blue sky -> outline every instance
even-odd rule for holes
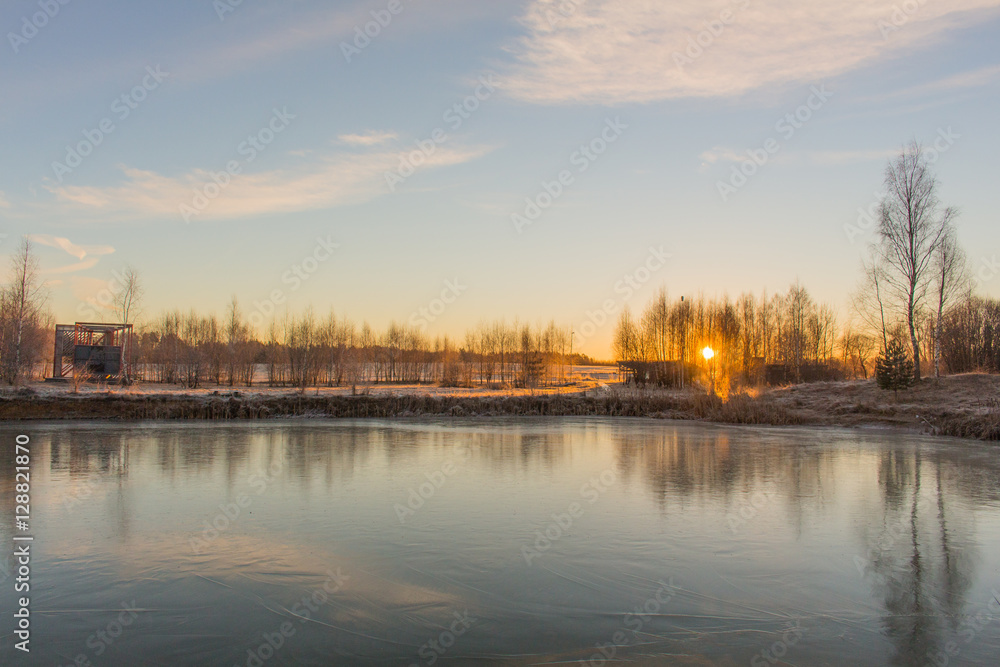
[[[459,296],[428,324],[428,334],[457,334],[487,317],[582,326],[607,304],[638,309],[663,285],[674,295],[782,291],[797,279],[847,316],[847,302],[870,231],[845,232],[876,199],[886,160],[911,138],[940,149],[935,162],[943,204],[960,206],[959,232],[975,269],[994,264],[1000,252],[997,187],[1000,0],[865,2],[584,0],[471,2],[418,0],[359,2],[186,0],[162,3],[15,0],[0,7],[0,124],[4,137],[0,161],[0,252],[9,253],[23,233],[35,238],[56,319],[71,322],[100,311],[99,296],[126,263],[138,267],[146,284],[146,316],[175,308],[222,313],[234,293],[248,313],[268,310],[272,295],[294,313],[309,304],[382,327],[392,319],[406,323],[457,282]],[[587,352],[608,357],[612,324],[577,343]],[[980,292],[1000,295],[1000,275],[983,270]]]

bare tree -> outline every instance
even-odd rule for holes
[[[637,339],[639,335],[637,327],[627,304],[622,309],[614,337],[614,350],[616,359],[621,362],[638,361],[638,344]]]
[[[138,271],[130,265],[123,270],[121,278],[121,286],[114,295],[112,304],[117,322],[123,324],[132,324],[141,315],[141,304],[144,293],[144,289]]]
[[[887,165],[884,180],[886,194],[879,206],[879,227],[878,258],[887,285],[898,297],[903,309],[912,347],[915,380],[921,378],[920,350],[917,338],[917,320],[933,274],[934,257],[952,226],[957,211],[953,207],[939,211],[939,201],[936,194],[937,182],[920,145],[914,141],[904,148],[898,156]]]
[[[2,303],[5,323],[3,335],[4,371],[5,379],[11,384],[17,384],[25,375],[29,374],[40,352],[42,338],[41,325],[42,309],[46,300],[46,294],[39,278],[38,261],[32,251],[32,243],[25,236],[11,259],[11,280],[2,293]]]
[[[944,313],[949,304],[956,299],[971,296],[972,283],[965,254],[959,245],[953,230],[950,230],[943,239],[934,258],[935,292],[937,299],[937,313],[934,325],[934,378],[940,377],[940,363],[942,351],[941,341],[942,337]]]
[[[853,322],[849,321],[845,326],[839,342],[843,353],[843,363],[845,371],[849,369],[854,377],[868,378],[868,371],[869,361],[878,343],[875,337],[854,331]]]
[[[247,331],[238,302],[237,296],[234,294],[227,309],[225,328],[226,340],[227,379],[230,387],[234,386],[239,372],[241,357],[247,336]]]
[[[862,262],[862,267],[864,274],[862,281],[858,288],[852,295],[852,303],[855,313],[859,315],[873,332],[878,332],[882,342],[882,351],[888,347],[888,327],[886,319],[887,297],[882,266],[879,262],[877,248],[871,247],[869,259]]]
[[[112,304],[117,322],[126,325],[133,324],[141,313],[141,305],[144,289],[137,270],[130,265],[123,270],[119,289],[114,293]],[[134,354],[131,337],[126,339],[124,354],[130,357]],[[121,378],[124,384],[130,384],[132,380],[127,374]],[[123,370],[130,368],[132,363],[128,363]]]

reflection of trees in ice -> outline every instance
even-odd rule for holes
[[[997,465],[961,451],[921,451],[921,444],[885,442],[876,449],[847,450],[858,471],[877,470],[877,475],[859,477],[860,486],[852,486],[842,470],[835,470],[838,457],[844,459],[844,450],[824,447],[789,446],[781,437],[770,440],[759,433],[737,431],[691,431],[667,428],[645,438],[626,433],[616,440],[620,468],[626,478],[641,478],[664,512],[681,510],[688,502],[724,498],[743,529],[750,530],[757,517],[782,517],[798,534],[813,521],[862,502],[860,536],[862,547],[854,563],[884,610],[882,630],[895,646],[894,664],[927,664],[958,636],[963,617],[969,613],[968,598],[979,559],[968,505],[997,501]],[[756,496],[762,503],[746,504]]]
[[[665,428],[641,437],[626,432],[615,435],[619,467],[626,478],[638,476],[648,487],[664,512],[673,503],[685,503],[698,498],[707,501],[722,500],[733,509],[734,517],[742,507],[756,513],[762,510],[761,504],[766,503],[768,513],[780,509],[799,533],[811,511],[820,511],[834,489],[832,464],[836,455],[824,449],[789,446],[786,440],[750,430]]]
[[[882,601],[886,612],[882,622],[884,631],[895,644],[894,665],[923,664],[942,651],[956,631],[970,588],[976,553],[967,520],[954,520],[952,506],[961,496],[962,483],[950,480],[969,480],[960,468],[954,477],[948,475],[949,467],[940,454],[932,455],[930,459],[918,451],[883,455],[880,461],[879,480],[882,497],[881,513],[870,518],[882,524],[868,533],[869,575],[873,594]]]

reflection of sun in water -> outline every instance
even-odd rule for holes
[[[703,356],[706,360],[710,360],[714,358],[715,354],[714,350],[711,348],[706,346],[702,351]]]

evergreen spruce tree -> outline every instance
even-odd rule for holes
[[[914,383],[913,364],[908,355],[906,350],[898,339],[892,339],[876,361],[876,382],[881,389],[894,391],[898,398],[898,391],[907,389]]]

